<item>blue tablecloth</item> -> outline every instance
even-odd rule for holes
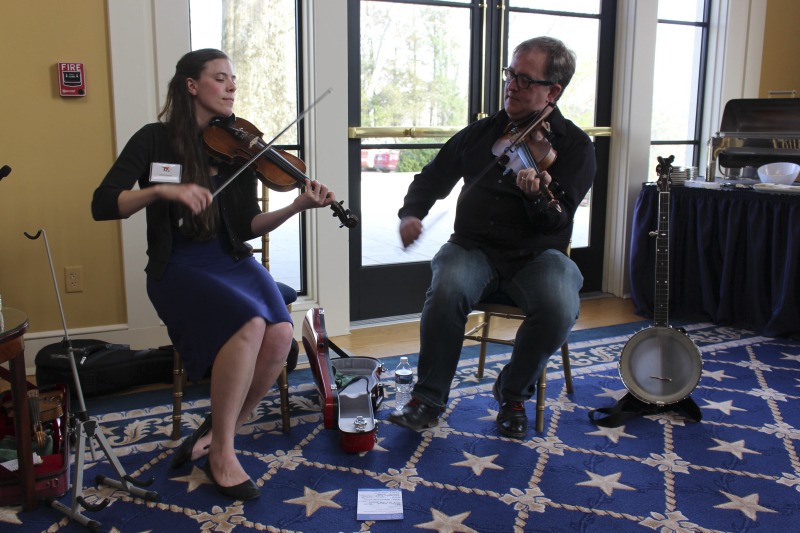
[[[671,187],[670,192],[670,317],[710,320],[718,324],[743,327],[768,336],[783,336],[800,333],[800,197],[786,194],[767,194],[750,190],[729,190]],[[654,184],[644,184],[635,206],[630,256],[631,294],[637,314],[652,318],[654,296],[655,238],[648,233],[658,228],[659,191]]]

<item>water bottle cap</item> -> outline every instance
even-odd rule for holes
[[[400,360],[402,362],[406,362],[408,361],[408,357],[404,356],[402,356]]]

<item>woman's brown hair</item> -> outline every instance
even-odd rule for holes
[[[212,190],[211,180],[208,171],[208,157],[203,148],[200,139],[202,132],[197,123],[193,96],[189,93],[186,82],[188,78],[198,80],[209,61],[220,59],[229,59],[225,53],[216,49],[207,48],[193,51],[186,54],[178,61],[174,75],[169,84],[165,106],[158,116],[159,120],[165,122],[169,131],[174,151],[183,164],[181,183],[195,183]],[[180,216],[185,221],[182,230],[185,234],[199,240],[207,240],[215,236],[219,221],[216,209],[207,209],[197,215],[193,215],[183,207]]]

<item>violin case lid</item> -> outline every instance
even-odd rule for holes
[[[383,387],[380,383],[380,373],[384,369],[377,358],[350,356],[327,338],[324,325],[324,310],[312,307],[307,313],[303,325],[303,343],[317,388],[323,413],[323,420],[325,429],[339,429],[340,445],[345,452],[356,453],[371,450],[374,446],[376,427],[375,414],[384,399]],[[330,348],[342,357],[330,359]]]

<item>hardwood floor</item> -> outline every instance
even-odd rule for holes
[[[414,320],[401,323],[354,327],[349,335],[332,337],[333,342],[353,356],[384,357],[411,353],[415,353],[419,347],[419,320]],[[609,296],[599,296],[582,299],[580,317],[573,329],[579,330],[640,321],[644,319],[636,314],[631,300]],[[509,338],[513,337],[520,322],[502,319],[496,319],[492,324],[493,331]],[[469,325],[476,323],[477,317],[471,316]]]

